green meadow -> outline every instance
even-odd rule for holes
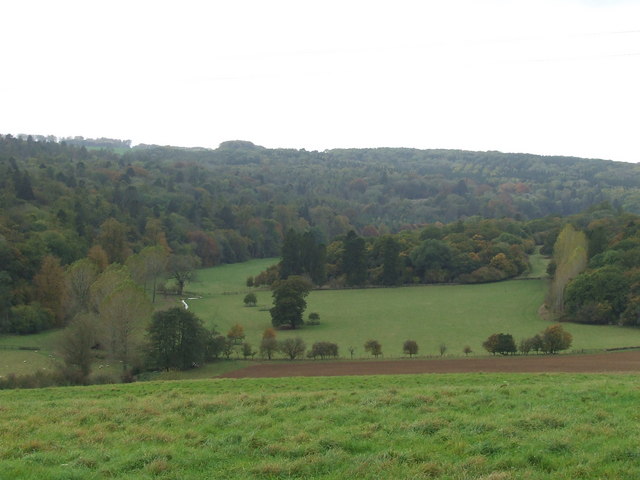
[[[468,345],[473,351],[472,355],[486,355],[481,344],[492,333],[511,333],[517,341],[544,330],[550,323],[537,315],[548,286],[544,278],[526,278],[495,283],[475,285],[445,285],[312,291],[307,298],[308,306],[306,314],[316,311],[320,316],[320,325],[278,332],[279,339],[301,335],[309,348],[316,340],[338,343],[341,357],[349,357],[349,347],[354,347],[354,358],[367,358],[363,345],[367,339],[376,339],[382,344],[384,358],[403,357],[402,346],[406,339],[418,341],[420,356],[439,356],[439,345],[446,344],[448,356],[462,356],[463,348]],[[186,300],[190,308],[210,327],[215,326],[223,335],[237,322],[244,327],[247,341],[257,350],[264,330],[272,325],[268,309],[273,305],[269,289],[246,287],[246,280],[275,263],[278,259],[261,259],[240,264],[224,265],[198,271],[197,280],[187,286],[188,296],[194,298]],[[23,374],[55,368],[56,342],[61,330],[53,330],[41,334],[24,336],[8,335],[0,336],[0,378],[10,373]],[[640,329],[615,327],[564,324],[574,337],[572,351],[586,351],[620,347],[640,346]],[[211,377],[244,364],[237,361],[212,364],[193,372],[181,374],[180,378]],[[182,304],[178,297],[157,297],[159,309]],[[257,307],[245,307],[243,299],[248,292],[255,292],[259,301]],[[534,277],[542,274],[546,263],[534,255]],[[36,347],[37,351],[3,349],[4,346]],[[176,378],[175,374],[164,374],[161,378]]]
[[[320,325],[277,332],[280,339],[300,335],[310,347],[313,342],[323,340],[338,343],[342,357],[349,355],[348,348],[355,347],[355,357],[366,357],[362,344],[371,337],[382,344],[385,357],[402,357],[402,343],[408,339],[417,340],[421,355],[428,356],[439,355],[439,345],[447,345],[447,355],[461,355],[464,347],[468,344],[476,354],[484,354],[481,344],[492,333],[511,333],[516,340],[534,335],[550,324],[538,315],[538,309],[542,305],[547,287],[546,279],[533,278],[478,285],[446,285],[336,290],[314,290],[307,298],[308,306],[306,314],[316,311],[320,316]],[[271,317],[268,310],[272,305],[271,291],[245,287],[246,278],[258,273],[277,259],[269,259],[249,262],[239,265],[228,265],[200,271],[198,280],[188,288],[202,298],[187,301],[191,309],[210,326],[215,325],[224,335],[233,324],[239,323],[244,327],[247,340],[255,346],[259,344],[262,332],[270,326]],[[566,324],[565,328],[574,336],[572,349],[579,351],[640,345],[640,329]],[[244,307],[243,298],[250,291],[256,292],[258,307]],[[542,271],[542,265],[537,265],[537,272]]]
[[[10,479],[217,479],[473,479],[496,480],[525,479],[640,479],[640,437],[638,405],[640,398],[636,375],[461,374],[392,376],[144,382],[135,384],[0,391],[0,477]]]

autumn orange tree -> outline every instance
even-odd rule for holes
[[[232,326],[227,334],[227,338],[234,344],[240,344],[245,337],[244,328],[241,324],[236,324]]]

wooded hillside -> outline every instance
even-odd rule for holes
[[[0,136],[0,309],[4,319],[15,306],[50,301],[39,297],[36,279],[55,278],[64,267],[87,256],[103,269],[109,263],[122,263],[146,247],[160,247],[176,256],[194,256],[201,266],[238,262],[251,258],[279,256],[286,232],[311,232],[317,242],[327,245],[352,231],[365,238],[463,220],[476,222],[483,218],[510,218],[521,221],[574,214],[606,201],[615,210],[640,213],[640,167],[634,164],[575,158],[447,150],[373,149],[315,151],[268,149],[243,141],[224,142],[217,150],[139,145],[130,149],[130,142],[109,139],[87,140],[77,137],[59,141],[52,137]],[[523,232],[542,244],[550,228],[559,230],[559,221],[548,219],[543,227],[535,221]],[[427,280],[427,267],[418,275]]]

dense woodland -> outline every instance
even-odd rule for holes
[[[557,306],[570,320],[637,325],[640,293],[635,274],[640,241],[635,213],[640,213],[640,167],[634,164],[576,158],[447,150],[375,149],[312,151],[263,148],[244,141],[225,142],[216,150],[139,145],[131,149],[129,141],[0,135],[0,331],[26,333],[63,325],[81,313],[107,311],[116,321],[119,306],[134,301],[125,295],[148,296],[151,303],[157,287],[183,289],[193,268],[284,254],[282,265],[272,275],[307,274],[315,283],[336,286],[493,281],[516,276],[527,269],[527,256],[538,244],[549,254],[562,227],[569,220],[588,240],[584,272],[568,288]],[[593,285],[607,284],[615,276],[618,296],[592,294]],[[316,252],[316,259],[296,258],[297,252]],[[138,301],[139,306],[151,312],[151,307]],[[170,276],[176,287],[164,284]]]

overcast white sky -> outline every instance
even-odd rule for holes
[[[640,162],[640,1],[537,0],[307,1],[301,0],[57,1],[7,0],[2,7],[0,90],[0,133],[122,138],[138,143],[215,147],[224,140],[243,139],[265,146],[320,150],[339,147],[381,147],[450,148],[567,155]]]

